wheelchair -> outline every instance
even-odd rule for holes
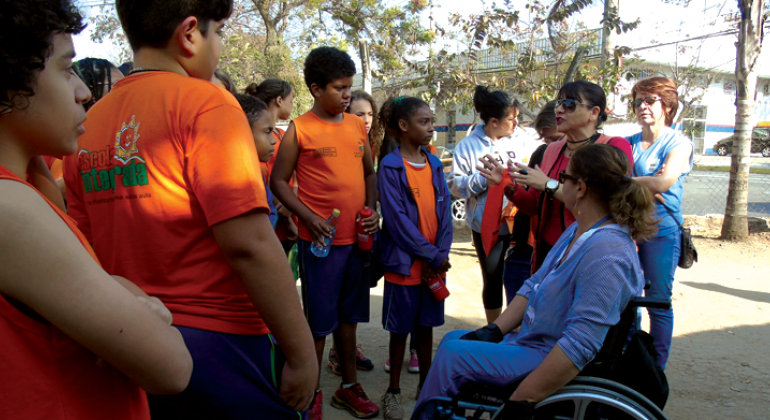
[[[668,386],[662,371],[653,372],[662,382],[662,396],[651,394],[637,385],[626,371],[619,374],[618,367],[627,349],[628,338],[640,307],[667,309],[672,305],[669,300],[639,297],[632,300],[623,311],[618,324],[610,328],[601,349],[593,361],[586,366],[576,378],[550,396],[535,405],[534,416],[535,420],[560,420],[564,419],[579,420],[668,420],[662,410],[668,394]],[[425,401],[413,411],[412,420],[420,419],[424,412],[434,412],[433,419],[452,420],[465,420],[492,419],[525,378],[521,378],[503,387],[476,382],[467,383],[461,386],[459,394],[453,398],[437,397]]]

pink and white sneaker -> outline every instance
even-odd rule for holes
[[[416,350],[411,350],[410,353],[410,361],[408,367],[408,372],[416,374],[420,372],[419,363]]]

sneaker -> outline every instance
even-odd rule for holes
[[[386,372],[390,372],[391,370],[390,363],[390,359],[388,358],[385,363],[385,367],[384,368]]]
[[[331,401],[331,405],[336,408],[343,409],[347,409],[354,417],[366,419],[377,416],[379,412],[379,407],[369,399],[359,383],[357,383],[348,388],[339,387],[335,392]]]
[[[308,410],[308,420],[322,420],[323,416],[322,413],[323,397],[322,390],[316,390],[316,392],[313,401],[310,406]]]
[[[335,349],[330,349],[328,359],[328,365],[334,375],[341,376],[341,373],[339,359]]]
[[[362,352],[362,345],[358,343],[356,350],[356,367],[360,370],[369,371],[374,369],[374,365],[372,361],[364,356]]]
[[[395,394],[387,392],[383,395],[381,404],[383,411],[383,416],[385,420],[402,420],[404,415],[401,407],[400,398],[401,394]]]
[[[419,363],[416,350],[411,350],[410,353],[410,361],[408,367],[408,372],[411,373],[415,373],[415,374],[420,372],[419,365]]]

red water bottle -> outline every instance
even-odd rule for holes
[[[367,251],[371,251],[373,247],[373,236],[368,233],[364,225],[364,220],[372,216],[372,211],[368,207],[364,207],[359,213],[359,221],[357,226],[358,240],[358,245],[360,250]]]
[[[447,298],[450,294],[443,281],[440,276],[437,276],[428,281],[428,285],[430,290],[433,294],[435,299],[440,302]]]

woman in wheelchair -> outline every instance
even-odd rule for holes
[[[526,376],[509,399],[524,404],[505,404],[506,408],[526,407],[547,397],[572,380],[598,353],[610,327],[619,321],[621,313],[632,298],[641,295],[645,283],[634,240],[651,235],[655,228],[653,197],[649,191],[628,176],[630,169],[626,155],[616,147],[596,144],[582,147],[576,150],[567,169],[559,174],[566,204],[576,217],[576,222],[565,231],[548,255],[541,269],[525,282],[513,301],[494,322],[475,331],[455,331],[446,335],[439,348],[417,403],[418,408],[425,401],[437,396],[454,398],[463,384],[471,381],[503,386]],[[487,169],[500,177],[504,170],[493,161]],[[420,418],[434,417],[426,410]]]

